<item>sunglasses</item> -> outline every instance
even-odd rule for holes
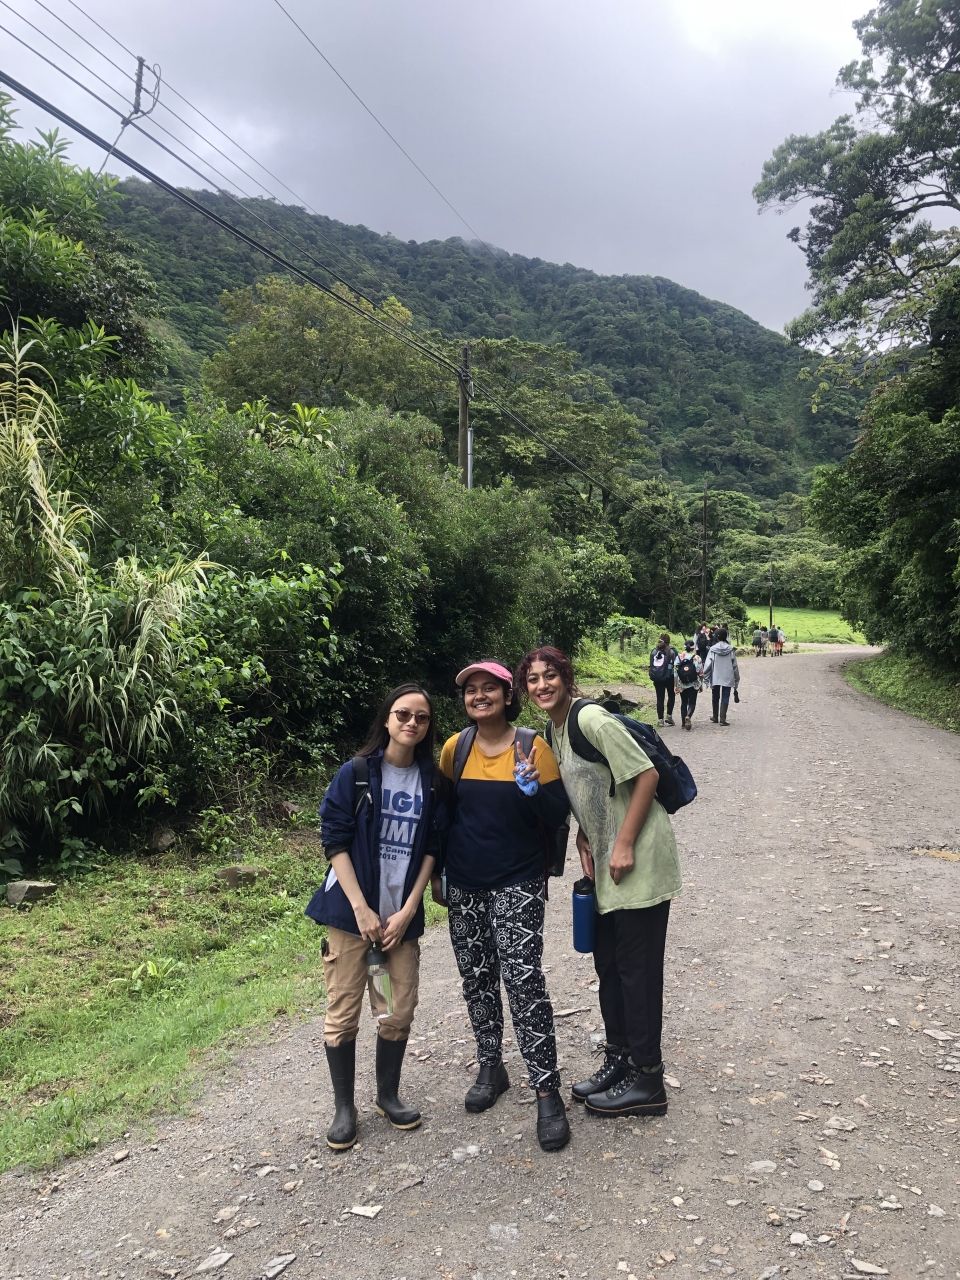
[[[431,719],[431,713],[421,711],[415,712],[405,709],[394,709],[389,713],[395,716],[401,725],[407,724],[412,718],[417,726],[422,726],[428,724]]]

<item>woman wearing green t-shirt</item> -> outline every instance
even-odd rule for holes
[[[671,899],[681,891],[681,880],[676,842],[668,816],[655,797],[658,773],[637,742],[614,716],[597,705],[578,699],[571,661],[557,649],[547,645],[529,653],[518,668],[515,683],[553,723],[553,749],[578,827],[577,845],[584,874],[594,881],[597,921],[594,955],[606,1041],[604,1061],[595,1074],[573,1086],[573,1097],[597,1115],[664,1115],[667,1109],[661,1049],[664,951]],[[572,749],[569,732],[572,713],[583,736],[603,756],[599,762],[585,760]]]

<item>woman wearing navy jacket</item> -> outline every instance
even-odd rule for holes
[[[398,1099],[402,1063],[418,997],[420,938],[424,930],[423,894],[437,859],[445,806],[439,799],[433,760],[435,736],[432,705],[426,690],[411,682],[393,690],[385,699],[356,758],[343,764],[331,782],[320,806],[322,841],[331,868],[307,908],[307,915],[328,927],[322,950],[327,996],[324,1036],[336,1107],[326,1144],[334,1150],[347,1150],[357,1141],[357,1114],[355,1106],[355,1049],[365,988],[368,984],[367,955],[373,945],[384,951],[392,989],[392,1009],[371,982],[370,1003],[378,1025],[376,1048],[377,1109],[398,1129],[414,1129],[421,1124],[420,1112]]]

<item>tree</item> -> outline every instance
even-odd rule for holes
[[[207,384],[232,408],[264,398],[273,410],[288,411],[295,402],[319,407],[345,405],[355,398],[397,410],[426,410],[456,403],[456,382],[452,372],[446,371],[397,338],[315,288],[275,274],[254,285],[223,294],[222,302],[234,331],[226,346],[209,360],[206,372]],[[336,292],[355,307],[413,336],[410,312],[394,298],[388,298],[377,310],[338,284]]]
[[[789,234],[806,256],[814,305],[790,326],[790,334],[800,341],[821,341],[850,352],[858,347],[874,354],[904,343],[926,342],[929,316],[953,278],[960,256],[960,234],[953,221],[960,208],[960,167],[956,143],[960,132],[960,8],[955,0],[881,0],[866,16],[854,23],[865,56],[840,70],[838,85],[856,95],[855,108],[816,136],[790,136],[767,161],[753,194],[762,208],[790,209],[804,201],[813,201],[806,228],[794,227]]]

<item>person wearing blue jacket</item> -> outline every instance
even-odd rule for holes
[[[445,785],[434,769],[435,726],[429,694],[417,684],[406,683],[393,690],[383,702],[356,757],[342,765],[328,787],[320,807],[321,833],[329,868],[323,884],[313,896],[305,914],[328,928],[321,948],[327,993],[324,1037],[335,1102],[335,1114],[326,1139],[331,1150],[348,1150],[357,1141],[357,1114],[355,1106],[355,1050],[365,987],[369,986],[371,1008],[377,1021],[376,1061],[377,1109],[396,1129],[411,1130],[421,1125],[421,1114],[397,1096],[403,1060],[418,997],[420,939],[425,927],[423,893],[438,859],[440,836],[446,821]],[[383,952],[389,976],[390,995],[368,980],[368,956],[373,947]]]

